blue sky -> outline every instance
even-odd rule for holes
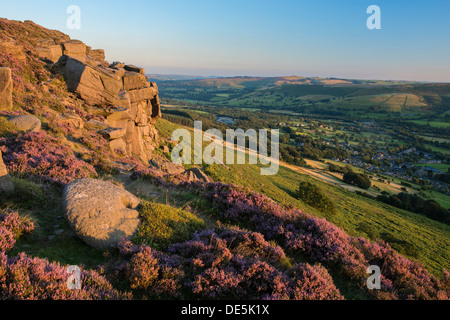
[[[450,0],[410,1],[394,0],[312,0],[308,1],[294,0],[231,0],[225,1],[211,0],[83,1],[79,0],[63,1],[6,1],[0,0],[0,17],[17,20],[31,20],[48,28],[57,29],[96,48],[105,48],[107,61],[122,61],[146,67],[147,72],[223,76],[246,75],[266,76],[285,75],[320,76],[367,79],[392,79],[442,81],[450,82]],[[66,23],[68,16],[66,10],[69,5],[78,5],[81,10],[81,30],[68,30]],[[381,10],[381,30],[370,30],[365,26],[370,14],[366,13],[367,6],[377,4]]]

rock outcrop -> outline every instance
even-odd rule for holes
[[[10,176],[7,171],[7,169],[3,161],[1,149],[0,151],[0,194],[3,193],[7,193],[14,192],[15,189]]]
[[[38,51],[40,58],[50,63],[56,63],[65,77],[69,91],[74,92],[90,106],[94,114],[105,117],[107,126],[107,132],[116,132],[110,135],[104,134],[109,140],[111,149],[130,156],[134,155],[146,162],[152,158],[152,152],[158,145],[158,135],[154,124],[161,114],[157,83],[149,82],[144,69],[136,66],[117,62],[110,64],[105,60],[105,52],[101,49],[93,49],[80,41],[63,39],[62,43],[50,42],[41,42]],[[69,122],[72,127],[75,120]]]
[[[174,163],[175,162],[171,162],[164,157],[159,156],[155,156],[157,157],[152,158],[150,162],[149,162],[152,167],[157,170],[163,173],[164,174],[173,175],[177,175],[185,173],[185,169],[183,165]]]
[[[35,116],[31,115],[21,115],[17,116],[13,116],[8,119],[9,122],[14,124],[20,131],[32,132],[36,132],[40,131],[41,127],[41,123],[40,119]]]
[[[65,216],[73,231],[85,242],[96,249],[105,250],[118,243],[125,238],[131,237],[136,232],[140,222],[139,215],[136,209],[140,202],[138,198],[122,188],[111,183],[99,180],[91,179],[79,179],[67,185],[63,193],[63,208]]]
[[[184,174],[186,176],[186,180],[189,181],[196,181],[209,182],[213,182],[213,179],[204,173],[200,168],[196,167],[195,167],[186,171]]]
[[[50,45],[46,46],[48,47],[40,47],[36,48],[38,54],[42,59],[52,61],[50,62],[56,63],[62,55],[62,49],[61,45],[57,45],[54,44]]]
[[[11,110],[12,108],[12,96],[13,84],[11,74],[11,70],[10,68],[0,67],[0,110]]]

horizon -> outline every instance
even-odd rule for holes
[[[185,3],[181,1],[162,2],[158,1],[134,1],[133,6],[141,9],[123,15],[122,3],[118,1],[93,3],[83,0],[77,2],[81,13],[80,29],[69,29],[67,23],[69,16],[67,9],[73,2],[49,0],[39,3],[29,0],[19,2],[2,2],[2,16],[11,20],[30,20],[47,28],[58,30],[95,48],[104,48],[108,61],[122,61],[142,66],[151,74],[197,75],[204,77],[234,77],[238,76],[279,77],[297,74],[306,77],[316,77],[369,80],[434,82],[450,82],[450,44],[447,37],[450,32],[450,21],[445,17],[450,8],[450,2],[439,0],[425,3],[420,1],[398,1],[391,3],[386,0],[336,3],[330,0],[313,3],[302,1],[288,1],[275,5],[271,2],[250,0],[243,2],[233,0],[226,3],[213,3],[202,0]],[[372,4],[379,5],[381,13],[381,29],[369,30],[366,23],[370,16],[365,10]]]
[[[225,76],[209,75],[180,74],[178,73],[146,73],[147,76],[177,76],[194,77],[199,78],[195,80],[210,79],[233,78],[243,78],[247,77],[252,78],[252,77],[257,78],[284,78],[288,77],[311,78],[334,79],[343,80],[349,80],[372,81],[400,82],[404,82],[431,83],[450,83],[450,81],[413,80],[397,79],[378,79],[364,78],[366,79],[360,78],[350,78],[319,76],[307,76],[291,74],[291,75],[264,76],[246,75]]]

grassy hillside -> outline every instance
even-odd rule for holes
[[[382,238],[392,245],[396,250],[409,257],[417,259],[433,272],[440,273],[443,268],[450,268],[450,226],[439,223],[422,216],[371,200],[334,186],[324,183],[305,175],[293,171],[287,168],[281,167],[278,173],[273,176],[261,176],[259,167],[255,165],[228,165],[228,169],[221,165],[211,165],[206,170],[215,180],[247,186],[253,190],[267,195],[280,203],[291,204],[320,217],[324,217],[331,222],[342,228],[351,235],[367,237],[371,239]],[[335,215],[329,215],[306,205],[294,197],[295,190],[301,181],[308,181],[320,186],[335,204],[337,209]]]
[[[361,236],[374,240],[378,238],[385,240],[401,253],[411,258],[417,259],[433,272],[440,275],[443,268],[450,269],[450,226],[429,219],[423,216],[403,210],[360,196],[335,185],[323,182],[280,165],[278,173],[272,176],[262,176],[258,165],[243,164],[245,165],[231,164],[224,165],[214,164],[204,168],[206,172],[217,181],[245,186],[252,190],[263,194],[283,204],[291,204],[307,212],[326,219],[340,227],[353,236]],[[303,203],[295,198],[295,191],[301,181],[308,181],[319,186],[336,206],[336,212],[332,215],[320,211]],[[168,128],[172,130],[180,127],[160,118],[157,124],[158,128]],[[165,130],[166,135],[170,135],[170,130]],[[210,143],[204,142],[204,147]]]

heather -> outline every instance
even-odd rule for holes
[[[13,211],[6,209],[0,209],[0,252],[6,252],[12,249],[19,237],[25,234],[31,233],[35,227],[33,223],[28,218],[20,217],[17,211]]]
[[[135,167],[131,176],[131,180],[136,180],[141,179],[141,180],[156,186],[168,189],[174,187],[178,184],[186,181],[186,177],[180,174],[176,175],[171,175],[151,167],[146,167],[140,164]]]
[[[11,68],[14,89],[13,93],[14,109],[22,109],[32,113],[39,114],[44,110],[44,106],[48,106],[55,109],[61,109],[63,103],[61,98],[67,96],[67,91],[59,89],[64,83],[59,80],[54,80],[53,83],[46,83],[52,76],[50,72],[46,67],[46,63],[40,60],[36,53],[37,41],[48,38],[55,39],[70,39],[60,31],[49,30],[37,25],[30,21],[23,22],[0,19],[0,39],[8,49],[0,51],[0,66]]]
[[[442,280],[433,276],[418,262],[407,259],[391,248],[388,244],[378,241],[371,243],[365,239],[359,238],[354,240],[355,246],[359,248],[370,265],[378,265],[382,271],[382,290],[373,292],[378,299],[441,299],[446,300],[450,298],[450,282],[449,273],[444,269]]]
[[[4,161],[7,166],[10,173],[23,176],[28,176],[42,181],[51,182],[60,185],[64,185],[79,178],[92,177],[98,176],[95,169],[89,164],[82,160],[76,158],[72,150],[61,143],[58,139],[51,136],[42,130],[41,132],[31,132],[9,138],[0,138],[0,147],[2,148]]]
[[[28,257],[25,253],[20,253],[14,257],[9,257],[4,253],[0,251],[0,299],[25,300],[106,300],[131,299],[131,294],[118,292],[104,276],[93,270],[85,270],[81,269],[81,282],[82,286],[80,290],[71,290],[67,285],[70,274],[66,272],[68,268],[57,263],[49,262],[45,259]]]
[[[361,238],[350,237],[342,230],[324,219],[320,219],[297,210],[284,207],[263,195],[255,193],[238,186],[219,183],[209,183],[205,185],[198,183],[183,183],[180,187],[197,190],[201,194],[211,200],[218,217],[228,222],[245,226],[262,234],[266,239],[274,240],[290,253],[299,255],[313,262],[319,262],[330,268],[338,271],[342,276],[364,288],[367,277],[366,268],[370,265],[375,264],[382,268],[382,291],[367,290],[369,294],[373,294],[379,298],[400,299],[447,299],[449,294],[445,277],[441,280],[431,275],[427,271],[420,263],[405,258],[392,249],[389,245],[381,241],[373,243]]]
[[[206,230],[196,233],[192,240],[174,244],[164,253],[147,246],[138,246],[126,241],[119,244],[119,250],[124,257],[131,257],[117,269],[117,274],[126,279],[133,289],[140,290],[141,294],[147,298],[234,299],[298,299],[302,300],[319,299],[344,299],[334,284],[331,277],[323,266],[303,263],[291,265],[282,248],[265,240],[263,235],[233,227],[221,227],[213,230]]]
[[[220,165],[210,165],[204,171],[216,181],[245,186],[254,191],[263,194],[280,203],[291,205],[317,217],[324,217],[330,222],[342,229],[351,236],[360,236],[371,240],[382,239],[387,242],[398,252],[410,258],[418,259],[429,271],[441,277],[443,268],[450,270],[450,241],[449,234],[450,228],[446,225],[431,220],[423,216],[406,211],[360,196],[341,188],[322,182],[302,173],[300,169],[281,167],[276,176],[261,176],[259,167],[254,165],[231,165],[227,167]],[[322,212],[310,206],[295,198],[295,194],[300,181],[308,181],[320,187],[329,199],[333,201],[336,207],[336,213],[331,215],[327,212]]]
[[[101,172],[109,173],[113,173],[117,171],[114,161],[117,157],[110,148],[107,141],[98,133],[91,131],[85,130],[76,134],[74,134],[72,129],[72,135],[78,138],[79,142],[88,147],[90,151],[87,153],[83,154],[83,159],[94,167]]]

